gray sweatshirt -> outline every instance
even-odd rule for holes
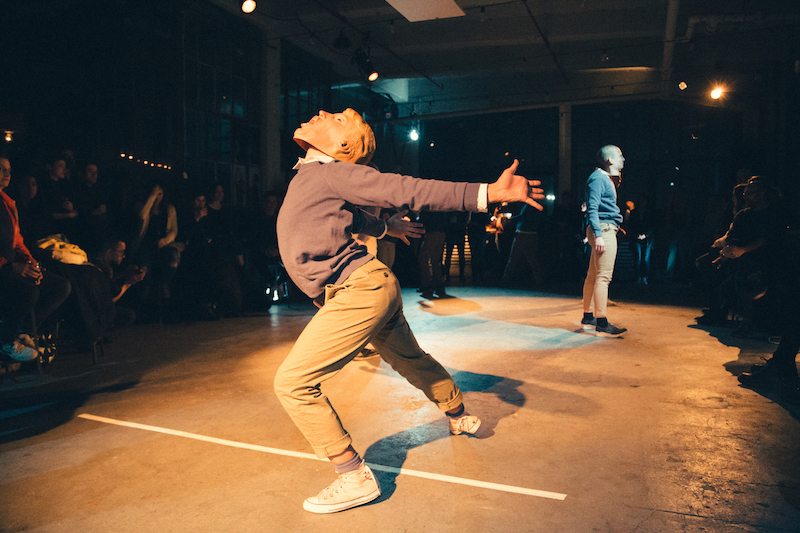
[[[380,219],[364,213],[355,206],[370,206],[418,211],[477,211],[480,184],[422,179],[396,174],[382,173],[370,167],[341,161],[327,163],[314,162],[302,165],[290,183],[277,220],[278,241],[280,254],[287,272],[296,285],[309,297],[314,298],[322,294],[326,284],[341,284],[355,270],[373,258],[364,247],[352,238],[353,232],[381,236],[386,228]]]

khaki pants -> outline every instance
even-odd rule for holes
[[[421,391],[443,411],[454,409],[462,403],[461,393],[448,372],[435,360],[420,348],[409,327],[403,314],[400,286],[390,269],[377,260],[373,260],[352,273],[342,285],[330,285],[326,287],[324,305],[311,320],[278,370],[274,383],[276,394],[289,415],[311,445],[319,458],[326,458],[343,453],[351,445],[351,439],[322,389],[322,384],[332,377],[356,356],[367,343],[372,343],[386,362],[395,370]]]
[[[589,267],[583,289],[583,298],[584,310],[591,309],[594,303],[594,316],[599,317],[607,317],[606,313],[608,297],[608,287],[613,275],[614,268],[617,252],[617,225],[601,222],[602,235],[605,245],[605,250],[602,254],[598,254],[595,249],[595,236],[591,226],[587,227],[587,238],[592,249],[590,258]]]

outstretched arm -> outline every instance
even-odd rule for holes
[[[542,212],[543,206],[534,200],[544,198],[543,189],[536,187],[541,184],[539,180],[528,180],[523,176],[515,174],[519,164],[518,160],[515,159],[511,166],[507,168],[495,182],[488,185],[487,191],[489,204],[507,202],[524,202]]]

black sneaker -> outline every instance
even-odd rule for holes
[[[773,358],[766,360],[765,364],[757,364],[752,366],[749,370],[744,372],[738,376],[738,381],[745,386],[754,387],[764,386],[774,384],[779,382],[783,376],[791,376],[792,369],[796,379],[796,369],[788,365],[779,365]]]
[[[595,316],[591,318],[583,318],[581,321],[584,330],[590,330],[596,328],[597,324]]]
[[[596,336],[611,337],[618,337],[628,329],[624,328],[619,328],[610,323],[609,323],[604,327],[600,326],[596,326]]]

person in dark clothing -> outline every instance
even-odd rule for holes
[[[794,404],[800,404],[800,378],[797,371],[796,357],[800,349],[800,329],[797,325],[797,318],[800,314],[800,278],[797,274],[797,266],[800,261],[800,245],[795,235],[795,241],[781,245],[781,259],[777,264],[773,284],[777,288],[776,295],[778,311],[775,315],[777,323],[777,332],[780,337],[779,346],[771,357],[762,365],[755,365],[737,378],[743,386],[756,388],[767,386],[777,383],[779,394],[786,400]]]
[[[109,220],[107,191],[102,181],[98,181],[98,167],[93,163],[87,163],[79,176],[79,180],[74,187],[74,205],[80,216],[86,251],[91,256],[99,252],[100,247],[105,244],[109,236]]]
[[[637,284],[649,284],[651,271],[651,257],[654,244],[654,234],[657,227],[657,217],[654,210],[651,206],[647,196],[641,196],[635,203],[628,220],[628,234],[636,262]]]
[[[143,285],[142,296],[143,303],[149,298],[151,284],[156,284],[159,298],[168,300],[171,296],[170,285],[172,278],[180,263],[181,253],[184,247],[182,243],[176,241],[178,233],[177,213],[173,205],[164,200],[165,192],[160,183],[155,183],[151,189],[145,202],[136,205],[136,227],[131,248],[131,255],[138,266],[146,266],[150,274]]]
[[[51,159],[47,165],[47,176],[38,182],[38,194],[41,199],[42,211],[48,223],[48,234],[63,234],[72,242],[81,242],[81,229],[79,220],[79,213],[75,208],[73,201],[74,195],[72,185],[67,177],[67,163],[64,155],[57,155]]]
[[[725,305],[744,318],[732,335],[747,337],[757,321],[757,309],[768,307],[776,295],[767,295],[766,288],[773,284],[778,272],[777,268],[785,260],[782,256],[786,225],[782,212],[778,207],[777,192],[764,177],[754,176],[749,180],[745,190],[746,208],[737,213],[727,234],[721,240],[720,260],[730,265],[730,274],[720,287],[721,298]]]
[[[442,262],[446,239],[446,231],[448,220],[448,214],[443,212],[422,211],[419,217],[419,221],[425,229],[425,236],[418,254],[418,263],[420,275],[420,291],[423,298],[430,299],[434,298],[434,293],[440,297],[447,297],[445,289],[445,280],[443,272]]]
[[[509,287],[521,287],[540,286],[544,281],[544,270],[542,262],[540,246],[546,217],[543,213],[524,204],[519,213],[506,220],[509,228],[515,226],[514,239],[512,243],[508,261],[501,281],[502,285]],[[526,283],[521,280],[521,274],[527,269],[530,277]]]
[[[71,286],[67,280],[48,271],[44,271],[25,246],[20,230],[18,216],[14,202],[4,191],[10,182],[11,168],[8,158],[0,157],[0,304],[0,349],[4,355],[18,361],[26,361],[35,360],[39,355],[34,339],[38,338],[38,328],[54,310],[59,307],[70,294]]]
[[[95,258],[93,262],[105,275],[108,282],[108,293],[112,300],[115,310],[113,327],[123,327],[134,323],[136,319],[135,312],[132,307],[126,305],[121,301],[130,288],[145,279],[147,268],[132,264],[120,268],[126,256],[126,243],[122,241],[111,241],[101,247],[101,251]]]
[[[465,250],[465,243],[469,213],[463,212],[453,212],[449,214],[448,221],[445,231],[446,236],[445,245],[444,268],[444,275],[445,281],[449,280],[453,252],[457,250],[458,256],[458,260],[459,280],[463,282],[465,278],[466,261]]]

